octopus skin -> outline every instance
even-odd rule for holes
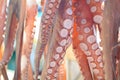
[[[44,51],[44,50],[49,38],[50,38],[50,34],[49,34],[51,31],[53,24],[54,18],[56,14],[57,8],[58,8],[61,1],[62,0],[46,0],[46,2],[44,12],[42,18],[40,27],[38,40],[37,45],[36,52],[35,57],[36,55],[35,60],[35,78],[37,79],[39,71],[39,64],[42,54]]]
[[[29,80],[33,80],[33,74],[30,61],[30,55],[33,43],[35,26],[34,23],[37,12],[37,5],[35,0],[30,1],[32,3],[30,4],[29,4],[29,0],[28,0],[27,4],[26,17],[26,22],[24,30],[23,41],[22,53],[21,57],[22,55],[21,59],[22,57],[21,62],[21,75],[22,73],[21,77],[22,75],[22,80],[27,80],[25,79]],[[31,13],[32,11],[32,15]]]

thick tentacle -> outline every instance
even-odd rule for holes
[[[72,12],[73,14],[72,10],[71,5],[72,7],[71,2],[71,0],[62,0],[60,4],[56,18],[54,27],[51,39],[50,40],[50,45],[48,47],[47,59],[46,61],[45,68],[43,70],[42,76],[42,80],[53,80],[53,79],[57,80],[58,78],[58,66],[59,68],[64,58],[64,56],[66,52],[66,50],[69,45],[70,43],[71,45],[71,36],[70,36],[72,31],[73,23]]]
[[[77,26],[77,30],[76,30],[78,33],[78,37],[76,38],[79,38],[79,44],[76,46],[80,46],[79,47],[86,55],[88,59],[90,66],[92,69],[93,74],[95,78],[93,79],[98,80],[104,80],[104,75],[103,64],[102,55],[103,55],[96,41],[96,38],[93,31],[93,23],[94,23],[92,19],[92,15],[90,11],[89,12],[89,8],[84,0],[78,1],[80,0],[73,0],[73,4],[74,2],[73,7],[75,8],[75,12],[74,14],[75,18],[75,22]]]
[[[6,2],[8,1],[4,0],[0,0],[0,48],[4,38],[3,37],[5,30],[6,26],[5,28],[6,16],[6,11],[7,3]]]
[[[37,78],[39,71],[39,64],[41,56],[44,50],[49,38],[51,31],[51,30],[53,26],[53,22],[56,14],[57,8],[58,8],[61,1],[62,0],[46,0],[45,8],[43,14],[40,27],[38,40],[36,52],[35,58],[36,56],[35,61],[35,75],[36,77],[34,78]]]
[[[81,52],[81,48],[80,50],[78,43],[79,45],[80,41],[79,39],[81,39],[81,37],[78,32],[79,31],[75,31],[77,30],[77,26],[75,22],[74,21],[73,35],[72,39],[73,41],[73,45],[74,53],[78,62],[78,63],[81,68],[82,75],[83,75],[85,80],[92,80],[92,76],[89,66],[88,62],[87,57],[84,53],[82,50]],[[91,58],[90,56],[89,58]],[[74,9],[73,10],[74,12]],[[83,64],[83,62],[84,62],[84,63]]]
[[[29,80],[33,80],[33,76],[32,71],[30,60],[30,55],[33,43],[34,36],[35,24],[34,26],[35,19],[37,12],[37,5],[35,0],[29,1],[31,0],[26,0],[28,1],[27,4],[27,8],[26,19],[26,23],[24,31],[23,40],[22,54],[21,67],[22,80],[27,80],[25,79]]]

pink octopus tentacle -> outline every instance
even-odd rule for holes
[[[22,75],[22,80],[27,80],[25,79],[29,80],[33,80],[33,76],[30,60],[30,55],[33,43],[34,35],[35,31],[35,27],[34,23],[37,12],[37,5],[35,0],[29,1],[31,0],[26,0],[28,1],[27,3],[27,7],[26,11],[27,9],[26,16],[26,23],[24,31],[23,40],[22,54],[21,57],[22,55],[21,59],[22,57],[21,62],[21,75],[22,73],[21,77]]]
[[[102,55],[103,57],[103,55],[99,47],[97,41],[96,43],[96,38],[93,31],[93,25],[94,23],[92,19],[92,15],[90,11],[89,12],[89,8],[84,0],[82,1],[74,0],[72,1],[75,1],[74,6],[76,9],[74,15],[77,15],[74,17],[76,17],[75,21],[77,25],[77,30],[75,31],[78,31],[79,35],[80,36],[76,38],[79,38],[79,43],[78,45],[81,50],[85,53],[88,59],[89,64],[92,69],[92,70],[94,77],[95,80],[102,80],[106,79],[104,77],[103,62]],[[80,15],[79,13],[80,11]]]
[[[55,23],[53,31],[51,40],[50,45],[48,48],[47,58],[46,63],[46,69],[45,67],[42,74],[42,78],[40,79],[45,80],[45,79],[48,80],[53,80],[53,79],[57,80],[58,78],[58,66],[59,68],[64,59],[64,56],[66,52],[67,47],[71,44],[71,36],[73,24],[72,12],[72,8],[70,7],[72,7],[71,0],[62,0],[59,7]]]
[[[38,41],[36,50],[35,61],[35,78],[37,79],[39,71],[39,63],[43,52],[47,43],[50,36],[51,30],[53,25],[53,21],[55,17],[56,13],[57,10],[61,1],[62,0],[46,0],[45,7],[42,18],[40,27]]]
[[[4,0],[1,0],[0,3],[0,7],[1,5],[0,10],[0,48],[4,38],[3,37],[5,30],[6,26],[5,28],[6,20],[6,13],[7,3],[6,2],[8,1]]]

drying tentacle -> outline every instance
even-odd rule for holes
[[[96,41],[96,38],[93,31],[93,25],[94,23],[92,19],[92,15],[90,11],[89,12],[89,8],[84,0],[80,1],[76,0],[72,0],[74,1],[73,7],[76,9],[74,13],[75,18],[75,22],[77,26],[76,32],[77,30],[78,34],[78,37],[76,38],[79,38],[79,44],[76,46],[80,46],[79,47],[86,55],[88,59],[90,67],[92,68],[92,70],[94,77],[95,80],[104,80],[104,76],[103,63],[102,55],[103,55]]]
[[[46,0],[45,8],[43,14],[40,27],[38,41],[36,51],[36,53],[35,58],[36,56],[35,61],[35,75],[36,77],[35,78],[37,79],[39,71],[39,64],[41,57],[42,54],[48,41],[51,31],[53,25],[53,21],[56,15],[56,12],[58,8],[61,1],[62,0]]]
[[[89,65],[87,58],[87,57],[84,53],[80,48],[78,44],[80,43],[79,39],[81,38],[79,34],[76,30],[77,30],[77,27],[74,21],[73,35],[72,39],[73,41],[73,45],[74,53],[79,65],[81,68],[81,72],[84,78],[84,80],[93,80],[92,77],[92,76]],[[93,57],[88,57],[91,58]],[[84,62],[84,63],[83,64],[83,62]]]
[[[33,80],[33,76],[30,60],[30,55],[33,43],[34,36],[35,30],[35,24],[34,26],[35,19],[37,12],[37,5],[35,0],[29,1],[31,0],[26,0],[28,1],[27,3],[27,7],[26,11],[27,9],[26,16],[26,23],[24,31],[23,40],[22,54],[21,57],[22,55],[21,59],[22,57],[21,62],[21,75],[22,73],[21,77],[22,75],[22,80],[27,80],[25,79],[29,80]]]
[[[58,69],[63,61],[64,60],[64,56],[66,52],[67,47],[71,44],[71,36],[73,24],[72,12],[73,14],[72,10],[71,5],[72,7],[71,2],[71,0],[62,0],[59,7],[57,15],[55,22],[55,23],[52,35],[50,42],[50,46],[48,46],[47,60],[46,63],[46,68],[44,68],[42,75],[42,77],[43,75],[42,80],[50,80],[54,79],[57,80],[58,78]]]

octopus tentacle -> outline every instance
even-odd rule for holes
[[[76,8],[74,15],[75,17],[75,22],[77,26],[77,30],[74,30],[78,32],[78,37],[76,38],[79,38],[79,44],[76,46],[79,46],[79,49],[83,51],[86,55],[91,68],[92,68],[93,74],[95,78],[95,80],[98,79],[96,80],[100,79],[104,80],[104,75],[103,64],[102,55],[103,55],[96,41],[96,38],[93,31],[93,26],[92,28],[93,24],[92,15],[88,9],[90,8],[87,6],[85,1],[84,0],[80,1],[76,0],[73,0],[74,3],[73,7]],[[82,7],[80,6],[84,6],[84,8]]]
[[[34,35],[34,31],[35,27],[34,23],[37,12],[37,5],[35,0],[29,1],[31,0],[26,0],[28,1],[27,4],[27,8],[26,19],[26,23],[24,31],[23,40],[22,55],[21,63],[22,65],[21,66],[22,80],[27,80],[25,79],[32,80],[33,80],[32,67],[31,69],[30,59],[30,55],[33,43]],[[32,2],[31,3],[31,4],[28,3]],[[32,11],[32,15],[31,13]]]
[[[23,38],[24,24],[25,17],[26,5],[26,0],[17,0],[16,6],[17,4],[18,6],[17,7],[19,8],[16,9],[16,14],[18,17],[18,22],[19,20],[18,25],[18,26],[16,34],[16,44],[17,42],[16,47],[16,69],[14,77],[14,80],[21,80],[21,67],[19,63],[21,63],[21,56],[22,48]],[[17,9],[19,10],[17,13]]]
[[[11,57],[13,50],[13,44],[15,36],[14,32],[15,34],[16,32],[16,30],[17,26],[16,28],[17,24],[17,19],[15,15],[14,13],[13,15],[13,12],[14,2],[12,6],[11,3],[8,8],[9,12],[8,10],[7,16],[6,23],[5,38],[5,47],[3,57],[0,64],[2,65],[0,66],[1,68],[5,65],[7,64]]]
[[[39,62],[42,54],[44,50],[50,36],[50,33],[53,25],[53,21],[55,17],[57,9],[58,8],[61,1],[62,0],[46,0],[45,8],[43,14],[40,27],[38,41],[36,51],[36,53],[35,58],[36,56],[35,60],[36,64],[35,62],[35,75],[36,77],[34,78],[37,78],[39,71]]]
[[[11,28],[10,28],[10,32],[8,37],[7,42],[5,46],[4,53],[3,53],[3,56],[1,62],[0,62],[0,68],[2,69],[2,72],[5,80],[8,80],[7,74],[5,70],[5,66],[11,58],[14,48],[13,48],[13,44],[14,44],[14,38],[15,38],[15,34],[14,33],[16,31],[16,28],[15,28],[17,25],[16,23],[17,23],[16,17],[14,16],[13,20],[12,20]],[[16,24],[16,25],[15,24]],[[5,75],[5,76],[4,75]]]
[[[80,49],[78,44],[80,43],[79,39],[78,35],[79,37],[78,33],[75,28],[77,27],[74,25],[74,30],[76,31],[73,31],[73,39],[72,37],[73,41],[73,45],[74,53],[78,62],[78,63],[81,68],[82,75],[84,76],[84,80],[89,80],[87,79],[92,80],[92,76],[91,73],[88,62],[87,57],[81,49]],[[91,58],[90,56],[89,58]],[[82,63],[83,62],[85,63]],[[84,65],[85,65],[85,66],[84,67]]]
[[[5,47],[4,53],[0,64],[2,65],[0,66],[2,69],[3,65],[6,65],[10,59],[12,55],[14,48],[13,47],[15,35],[16,30],[17,26],[17,20],[14,14],[13,17],[11,21],[12,21],[11,24],[11,26],[9,30],[8,36],[6,40],[7,40],[5,44],[6,44]],[[5,36],[5,38],[6,38],[6,37]]]
[[[1,33],[0,31],[0,47],[2,42],[3,42],[3,38],[4,36],[6,41],[12,40],[10,42],[12,41],[13,43],[12,39],[8,39],[10,38],[10,36],[14,37],[14,35],[11,31],[8,26],[8,24],[5,24],[9,22],[7,21],[11,22],[11,20],[8,20],[7,16],[8,17],[7,13],[8,15],[7,1],[8,0],[2,0],[4,1],[1,0],[0,3],[2,6],[0,10],[2,11],[0,11],[1,13],[0,12],[1,20],[0,18],[1,22],[0,20],[1,24],[0,27],[1,25],[0,29]],[[3,76],[5,80],[8,80],[8,78],[5,67],[4,68],[5,64],[7,64],[10,59],[10,58],[12,54],[12,50],[7,50],[9,49],[8,46],[10,47],[11,45],[11,43],[7,44],[9,42],[5,42],[5,49],[4,50],[2,59],[0,63],[0,68],[2,71]],[[13,21],[11,25],[13,30],[15,30],[13,28],[14,26],[13,25]],[[11,49],[14,47],[9,48]],[[10,31],[10,35],[9,33]],[[7,37],[6,35],[7,33]],[[14,19],[13,20],[14,22]]]
[[[53,31],[51,40],[50,45],[48,48],[47,58],[46,63],[46,68],[44,68],[42,75],[42,80],[46,79],[49,80],[56,79],[54,80],[58,79],[58,66],[59,68],[62,62],[63,62],[64,56],[66,52],[67,47],[71,44],[71,33],[73,25],[72,10],[71,5],[72,7],[71,2],[71,0],[70,1],[68,0],[62,0],[59,7],[57,15],[56,20]]]

